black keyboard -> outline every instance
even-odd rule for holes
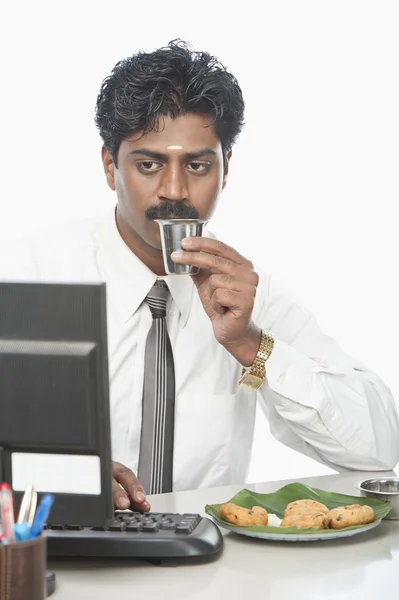
[[[158,560],[215,557],[222,549],[223,539],[219,528],[209,519],[196,514],[156,513],[116,512],[114,521],[103,527],[85,527],[78,525],[51,525],[46,528],[48,556],[111,557],[127,557]]]

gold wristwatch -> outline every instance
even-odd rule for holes
[[[266,379],[266,373],[265,364],[272,352],[274,347],[274,337],[269,333],[263,330],[262,332],[261,340],[258,352],[252,365],[246,369],[244,366],[239,383],[239,385],[249,388],[255,391],[259,389]]]

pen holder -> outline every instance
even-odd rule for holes
[[[14,543],[6,545],[0,543],[0,600],[44,600],[46,597],[46,574],[47,552],[47,539],[43,535],[35,539],[24,542]]]

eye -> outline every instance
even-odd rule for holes
[[[207,163],[194,161],[189,163],[188,162],[189,171],[190,170],[194,173],[202,174],[208,172],[211,166],[211,162],[207,162]]]
[[[160,169],[162,166],[161,164],[153,161],[141,161],[138,163],[139,169],[145,172],[149,173],[154,172]]]

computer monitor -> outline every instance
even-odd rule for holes
[[[0,282],[0,480],[8,481],[16,491],[16,504],[20,502],[25,484],[33,483],[40,493],[51,492],[55,494],[55,502],[48,520],[48,524],[71,524],[100,525],[113,518],[112,477],[106,307],[106,284],[79,284]],[[44,470],[51,481],[45,490],[40,482]]]

